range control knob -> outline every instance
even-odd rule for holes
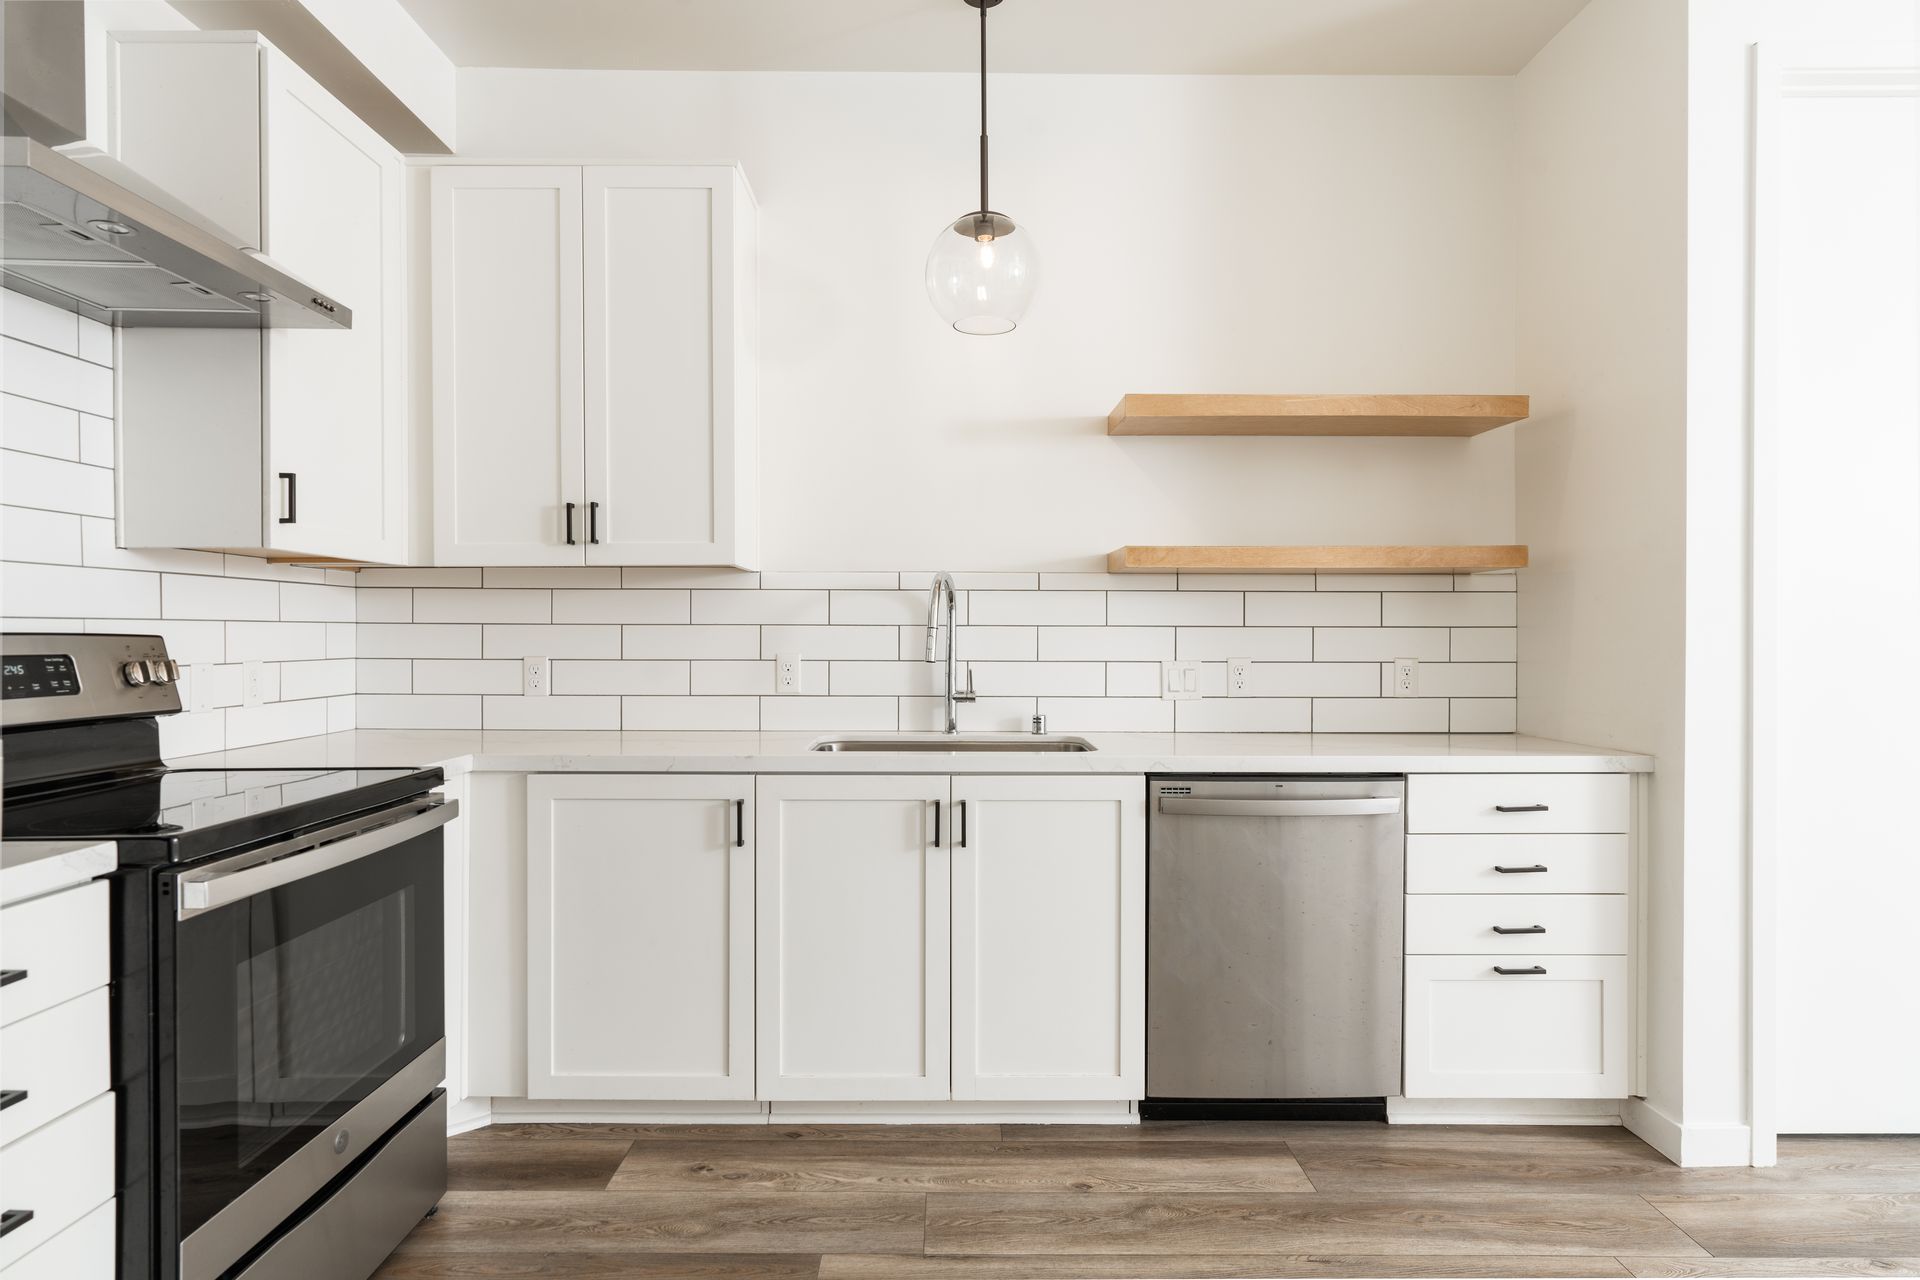
[[[149,678],[149,671],[148,664],[141,660],[134,660],[124,663],[121,669],[121,673],[127,684],[136,687],[145,685]]]
[[[164,659],[150,659],[147,664],[151,679],[153,683],[163,685],[172,683],[175,677],[169,669],[169,663]]]
[[[176,683],[180,681],[182,674],[181,666],[176,660],[166,659],[164,663],[171,680]]]

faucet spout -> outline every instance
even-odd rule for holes
[[[946,671],[944,705],[945,718],[944,733],[957,733],[957,703],[975,701],[971,668],[967,669],[967,684],[964,692],[956,691],[954,646],[955,632],[956,594],[953,579],[949,573],[942,571],[934,574],[930,596],[927,635],[926,660],[929,664],[936,662],[939,650],[938,637],[943,626],[947,636],[945,651]]]

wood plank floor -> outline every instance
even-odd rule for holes
[[[1920,1139],[1782,1138],[1777,1168],[1679,1170],[1621,1128],[1397,1127],[1370,1124],[1159,1123],[1140,1126],[784,1126],[504,1125],[451,1139],[451,1188],[436,1216],[422,1223],[379,1272],[380,1280],[503,1277],[735,1280],[1219,1280],[1256,1277],[1673,1277],[1920,1276]]]

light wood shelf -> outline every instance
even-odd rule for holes
[[[1357,436],[1468,437],[1529,417],[1529,396],[1519,395],[1210,395],[1127,394],[1108,417],[1109,435]]]
[[[1107,561],[1110,573],[1186,572],[1257,573],[1471,573],[1518,569],[1528,565],[1528,547],[1521,545],[1448,546],[1440,545],[1401,545],[1393,546],[1126,546],[1111,553]]]

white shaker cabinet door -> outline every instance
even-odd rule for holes
[[[738,171],[730,166],[588,166],[583,172],[585,283],[585,422],[588,564],[730,564],[752,567],[757,552],[752,333],[754,208]]]
[[[1626,956],[1538,955],[1415,955],[1407,957],[1404,1092],[1407,1098],[1623,1098],[1629,1084],[1627,1004],[1628,962]]]
[[[949,1097],[949,779],[944,776],[766,776],[758,779],[758,1097],[771,1100],[923,1100]]]
[[[285,58],[274,55],[263,59],[266,150],[264,177],[267,255],[339,298],[353,310],[351,330],[290,329],[270,331],[266,344],[266,467],[269,489],[263,543],[373,562],[404,562],[407,557],[408,459],[407,455],[404,165],[389,145]]]
[[[435,563],[442,565],[576,565],[584,563],[587,537],[582,445],[582,331],[581,170],[576,167],[505,167],[446,165],[431,174],[433,413]]]
[[[754,908],[752,778],[744,776],[534,775],[528,777],[528,1097],[536,1098],[746,1100],[753,1096]]]
[[[1145,790],[1140,778],[956,776],[953,780],[953,1089],[955,1098],[1019,1100],[1139,1099],[1144,1089]]]

